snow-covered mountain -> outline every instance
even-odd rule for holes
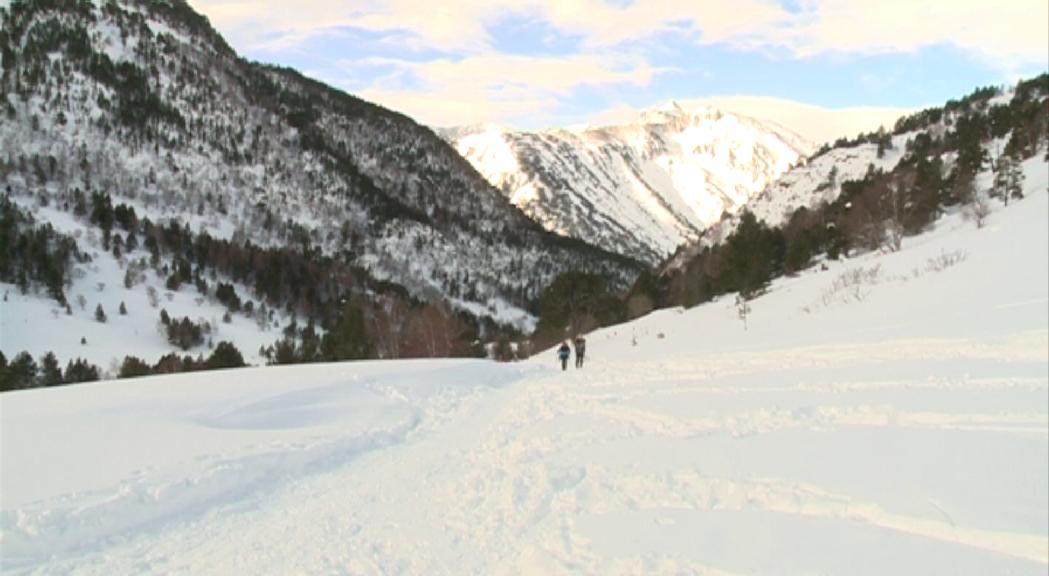
[[[678,270],[705,248],[721,244],[739,225],[743,208],[771,227],[785,227],[801,208],[812,214],[819,210],[821,219],[833,226],[851,224],[853,234],[857,227],[881,225],[883,219],[906,220],[914,213],[925,212],[921,222],[911,223],[911,234],[949,209],[970,209],[971,203],[1002,195],[994,179],[1010,164],[1025,164],[1049,170],[1044,154],[1047,146],[1046,130],[1049,123],[1049,77],[1042,75],[1007,88],[994,87],[980,88],[965,97],[900,118],[891,130],[881,130],[826,145],[779,177],[738,209],[727,213],[724,219],[710,226],[699,240],[682,247],[662,268],[666,270]],[[887,206],[886,190],[898,196],[896,214]],[[866,195],[866,201],[852,205]]]
[[[616,126],[548,130],[532,132],[487,125],[444,130],[441,134],[513,203],[547,229],[590,242],[607,249],[657,264],[683,243],[693,240],[727,211],[735,211],[814,149],[811,144],[781,126],[708,107],[682,107],[674,102],[641,113],[634,123]]]
[[[746,330],[731,300],[665,310],[590,334],[586,367],[561,373],[551,351],[521,363],[450,360],[359,362],[261,368],[136,379],[1,394],[0,572],[14,574],[618,574],[1042,575],[1049,564],[1049,181],[1045,164],[1028,163],[1024,197],[990,215],[983,229],[954,212],[892,254],[875,252],[775,280],[768,293],[753,300]]]
[[[120,0],[103,2],[14,2],[0,9],[3,72],[0,84],[0,190],[20,212],[17,234],[27,238],[53,223],[52,244],[73,234],[80,255],[30,262],[28,252],[18,254],[19,270],[0,264],[0,277],[23,291],[43,293],[46,281],[59,309],[80,294],[119,289],[130,265],[145,262],[126,284],[143,302],[148,286],[165,292],[164,279],[179,270],[169,289],[175,295],[196,283],[203,299],[215,303],[217,283],[233,283],[240,298],[327,324],[341,303],[355,297],[369,303],[379,291],[415,309],[418,302],[440,303],[479,318],[528,329],[534,320],[539,293],[560,272],[583,269],[604,275],[614,286],[625,286],[638,271],[640,263],[543,230],[491,186],[441,138],[408,118],[307,79],[292,70],[256,64],[238,57],[204,19],[183,1]],[[89,296],[90,310],[70,307],[53,322],[60,332],[63,318],[94,310],[95,299]],[[5,325],[4,350],[20,350],[18,334]],[[107,313],[122,298],[106,293]]]

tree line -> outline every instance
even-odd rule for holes
[[[69,360],[64,370],[53,352],[44,353],[37,362],[29,352],[20,352],[9,360],[0,351],[0,392],[20,390],[42,387],[51,387],[84,382],[98,381],[103,374],[99,367],[81,358]],[[166,374],[228,368],[237,368],[245,366],[242,354],[230,341],[219,342],[206,358],[202,354],[196,358],[188,355],[181,356],[171,353],[163,356],[151,365],[136,356],[125,356],[115,377],[128,378],[158,374]]]

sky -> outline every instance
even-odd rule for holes
[[[775,114],[784,108],[847,112],[873,123],[970,93],[977,86],[1006,85],[1049,69],[1049,2],[1042,0],[600,0],[372,0],[367,2],[326,0],[188,0],[194,8],[206,15],[237,51],[250,59],[290,66],[328,84],[403,113],[434,127],[495,122],[523,129],[623,121],[636,111],[672,100],[716,99],[749,104],[754,115]]]

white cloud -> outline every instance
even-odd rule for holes
[[[782,47],[798,58],[829,52],[860,54],[913,51],[933,45],[951,45],[978,55],[1004,71],[1023,65],[1049,65],[1049,1],[1037,0],[881,0],[870,2],[851,0],[804,0],[800,11],[791,14],[777,3],[764,0],[735,0],[729,5],[722,0],[641,0],[624,7],[614,7],[597,0],[545,0],[537,3],[536,10],[556,28],[581,34],[590,44],[612,45],[625,40],[645,38],[673,29],[694,33],[699,44],[724,44],[738,48]]]
[[[386,64],[393,68],[407,72],[430,85],[443,86],[462,83],[476,84],[490,90],[509,91],[522,89],[563,94],[582,84],[604,84],[625,83],[643,87],[657,74],[668,70],[652,67],[637,58],[589,54],[580,54],[564,57],[546,57],[515,55],[485,54],[456,60],[442,59],[419,62],[390,59],[365,59],[365,64]]]
[[[656,75],[669,72],[667,68],[652,67],[637,57],[583,54],[566,57],[550,57],[486,54],[456,60],[446,59],[422,62],[374,58],[356,62],[342,62],[343,68],[351,78],[360,66],[389,68],[391,72],[369,86],[355,87],[339,82],[365,98],[404,112],[425,123],[433,125],[451,125],[484,121],[506,121],[527,115],[532,122],[557,108],[562,98],[581,86],[620,85],[647,86]]]
[[[369,88],[355,93],[360,97],[406,114],[421,123],[435,127],[448,127],[475,124],[483,122],[513,122],[526,118],[541,118],[558,107],[559,101],[555,98],[549,97],[520,95],[512,98],[494,98],[488,93],[467,87],[459,88],[448,87],[436,91],[414,90],[391,90],[380,88]]]
[[[482,51],[491,44],[485,22],[512,8],[512,4],[498,4],[484,0],[454,0],[433,2],[428,0],[392,0],[369,2],[348,2],[341,0],[249,1],[240,0],[189,0],[195,9],[205,14],[236,45],[244,49],[282,49],[290,47],[310,37],[347,27],[394,34],[404,38],[407,45],[419,48],[437,48],[449,51]]]
[[[1044,0],[1000,0],[992,2],[985,0],[880,0],[876,2],[856,2],[852,0],[821,0],[809,3],[790,27],[770,29],[762,33],[765,41],[787,45],[800,57],[825,52],[866,53],[907,52],[934,45],[951,45],[976,54],[1005,71],[1024,65],[1049,64],[1049,3]]]
[[[190,0],[194,7],[206,14],[240,51],[295,49],[304,39],[346,28],[375,32],[385,43],[415,49],[439,50],[446,57],[423,62],[375,58],[342,64],[346,77],[338,78],[328,69],[326,80],[434,125],[484,121],[522,122],[531,126],[555,115],[567,95],[581,86],[646,87],[655,76],[670,71],[653,63],[670,37],[678,48],[682,40],[697,47],[715,44],[743,50],[765,49],[785,57],[807,58],[819,54],[864,54],[912,52],[931,46],[955,46],[1000,69],[1003,81],[1016,79],[1022,70],[1049,65],[1049,2],[1042,0],[885,0],[870,2],[850,0],[801,0],[799,11],[787,11],[775,0],[635,0],[624,5],[603,0],[301,0],[292,1]],[[530,22],[554,36],[568,36],[580,40],[579,52],[560,56],[516,55],[501,53],[493,47],[498,25],[515,18]],[[650,52],[622,56],[623,47],[633,40]],[[854,134],[859,123],[842,127]]]
[[[398,35],[409,45],[459,53],[483,53],[491,50],[490,24],[511,17],[537,19],[561,33],[579,36],[588,47],[613,46],[626,40],[649,39],[672,30],[692,36],[701,44],[725,44],[739,48],[782,47],[799,57],[828,52],[856,53],[907,52],[934,45],[951,45],[972,52],[1007,70],[1021,65],[1044,64],[1049,60],[1049,3],[1044,0],[884,0],[860,3],[854,0],[804,0],[800,11],[792,14],[770,0],[735,0],[729,5],[722,0],[638,0],[622,7],[597,0],[396,0],[349,2],[334,0],[297,0],[293,2],[250,2],[242,0],[190,0],[194,7],[208,15],[237,45],[278,47],[289,46],[304,38],[343,26]]]
[[[670,31],[680,31],[693,35],[703,43],[715,43],[733,39],[745,40],[757,32],[787,22],[790,15],[776,3],[762,0],[734,0],[730,6],[722,0],[693,0],[685,3],[675,0],[648,0],[633,2],[626,6],[612,6],[600,0],[545,0],[536,2],[534,9],[558,29],[581,34],[589,45],[613,45],[624,41],[642,39]]]

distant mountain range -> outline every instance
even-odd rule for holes
[[[694,240],[708,227],[748,202],[813,150],[814,145],[782,126],[705,106],[687,108],[674,102],[641,112],[635,122],[616,126],[524,131],[488,125],[451,129],[440,132],[473,166],[519,208],[546,228],[655,265],[683,244]]]

